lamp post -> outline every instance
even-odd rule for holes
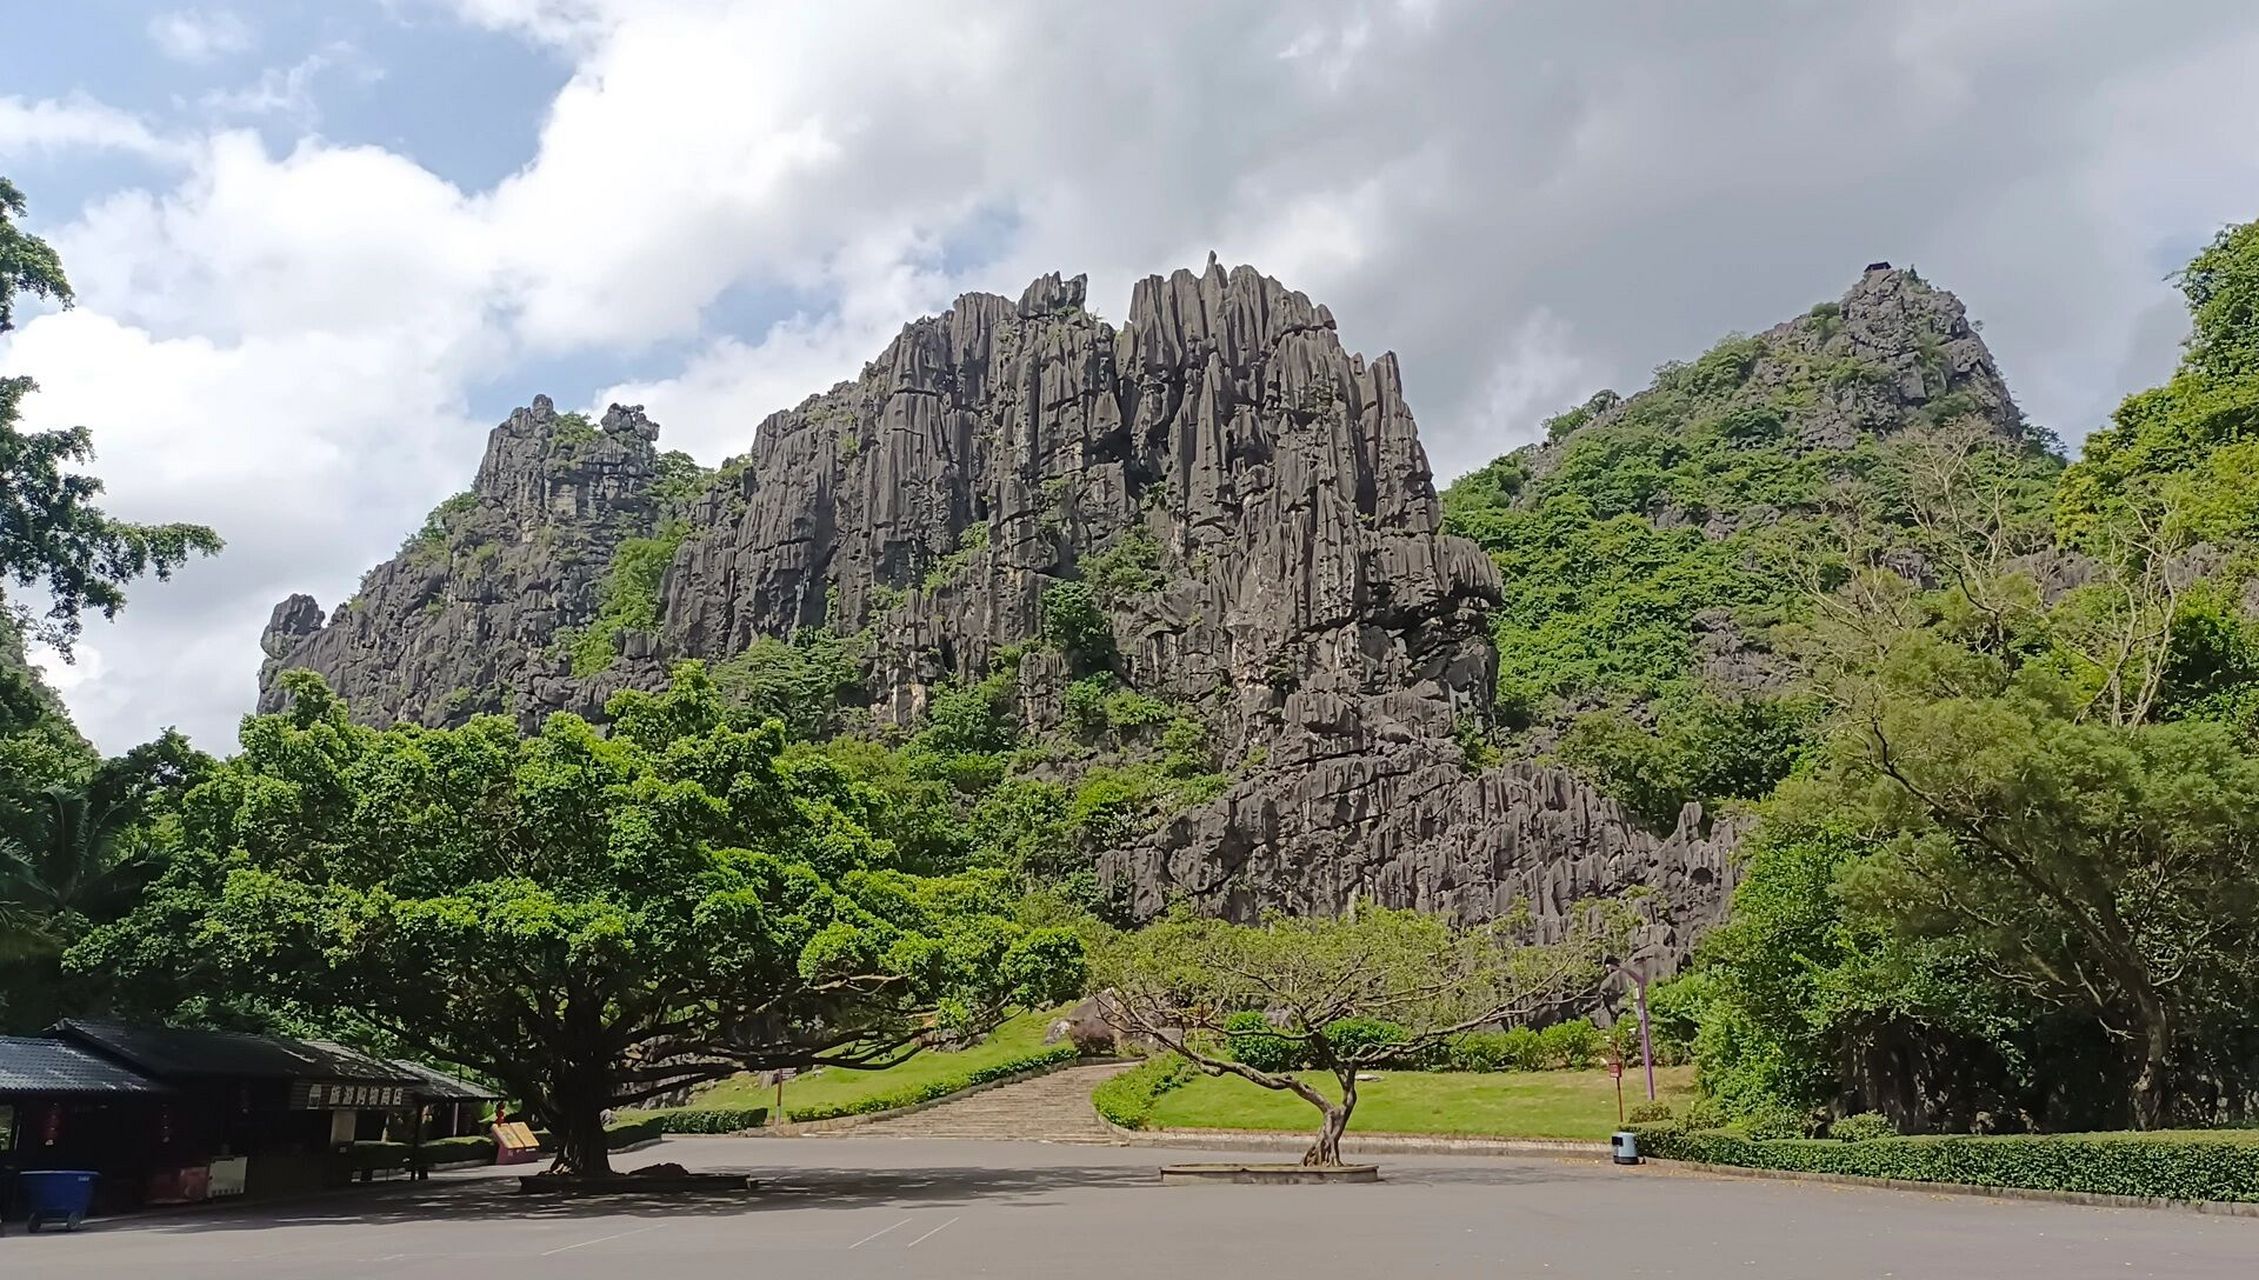
[[[1657,1099],[1655,1073],[1647,998],[1648,979],[1644,972],[1627,965],[1618,965],[1616,970],[1631,979],[1634,987],[1635,1003],[1640,1032],[1640,1045],[1648,1100],[1652,1102]]]

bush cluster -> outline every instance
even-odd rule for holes
[[[1281,1072],[1293,1070],[1300,1066],[1303,1056],[1301,1043],[1279,1035],[1261,1012],[1243,1011],[1229,1016],[1225,1022],[1228,1051],[1233,1060],[1260,1071]]]
[[[1198,1068],[1188,1059],[1172,1054],[1152,1057],[1140,1065],[1106,1080],[1093,1092],[1092,1101],[1095,1108],[1106,1120],[1122,1128],[1139,1129],[1144,1127],[1158,1099],[1164,1094],[1182,1085],[1198,1074]]]
[[[1660,1124],[1639,1128],[1642,1150],[1656,1157],[1736,1166],[1929,1182],[2120,1195],[2160,1199],[2259,1202],[2259,1145],[2218,1132],[2176,1132],[1988,1137],[1947,1136],[1881,1137],[1855,1141],[1824,1139],[1762,1140],[1722,1130],[1688,1131],[1678,1125]]]
[[[1080,1055],[1073,1044],[1059,1044],[1013,1059],[952,1076],[943,1077],[846,1102],[786,1108],[786,1119],[797,1122],[824,1120],[896,1109],[932,1101],[959,1091],[1020,1074],[1071,1062]]]
[[[1837,1120],[1829,1127],[1828,1136],[1839,1141],[1854,1142],[1886,1138],[1897,1136],[1895,1127],[1887,1117],[1875,1112],[1864,1112],[1846,1116]]]
[[[496,1143],[490,1135],[470,1134],[460,1136],[430,1140],[421,1145],[419,1159],[426,1166],[474,1162],[491,1162],[495,1153]]]
[[[607,1150],[615,1150],[660,1138],[669,1131],[657,1117],[639,1117],[634,1119],[617,1122],[605,1128]]]
[[[1372,1065],[1397,1069],[1466,1072],[1530,1071],[1591,1068],[1608,1043],[1606,1036],[1587,1020],[1575,1019],[1543,1028],[1517,1027],[1502,1031],[1469,1031],[1410,1053],[1378,1059]],[[1259,1070],[1285,1072],[1310,1066],[1299,1042],[1278,1035],[1258,1012],[1232,1014],[1226,1021],[1227,1040],[1232,1059]],[[1411,1038],[1405,1028],[1377,1019],[1343,1019],[1326,1027],[1328,1038],[1345,1050],[1402,1043]]]
[[[653,1111],[650,1118],[658,1123],[662,1132],[673,1134],[713,1134],[732,1133],[764,1126],[767,1122],[770,1108],[764,1106],[732,1108],[710,1107],[693,1107]]]

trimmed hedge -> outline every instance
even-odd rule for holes
[[[669,1131],[657,1117],[643,1117],[635,1119],[617,1122],[605,1128],[606,1145],[608,1150],[614,1150],[648,1141],[657,1140]]]
[[[1073,1044],[1061,1044],[955,1076],[943,1077],[842,1103],[786,1108],[786,1119],[797,1122],[815,1121],[896,1109],[936,1100],[962,1090],[1025,1073],[1071,1062],[1081,1056]]]
[[[1095,1109],[1108,1121],[1122,1128],[1139,1129],[1144,1127],[1159,1097],[1185,1083],[1198,1074],[1198,1069],[1189,1059],[1170,1054],[1150,1058],[1136,1067],[1107,1079],[1094,1090],[1092,1100]]]
[[[384,1141],[358,1141],[353,1144],[350,1157],[350,1168],[356,1173],[406,1169],[411,1148],[407,1144]]]
[[[473,1134],[432,1140],[422,1144],[419,1158],[426,1166],[477,1160],[490,1163],[495,1155],[496,1144],[492,1136]]]
[[[2001,1136],[1916,1136],[1847,1141],[1826,1139],[1756,1139],[1723,1129],[1689,1132],[1673,1125],[1639,1127],[1641,1151],[1662,1158],[1744,1167],[1967,1185],[2092,1193],[2160,1199],[2259,1202],[2259,1143],[2251,1135],[2199,1132]]]
[[[769,1107],[737,1108],[680,1108],[655,1111],[648,1117],[658,1123],[663,1132],[671,1134],[727,1134],[764,1126],[768,1121]]]

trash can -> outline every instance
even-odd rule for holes
[[[1636,1134],[1628,1131],[1618,1131],[1612,1135],[1611,1142],[1613,1163],[1620,1165],[1636,1165],[1642,1161],[1639,1154]]]
[[[91,1207],[94,1184],[98,1175],[93,1171],[71,1170],[42,1170],[21,1172],[17,1179],[27,1218],[27,1230],[35,1232],[47,1223],[62,1219],[66,1224],[66,1229],[75,1230]]]

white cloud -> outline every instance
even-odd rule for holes
[[[382,79],[382,71],[362,60],[353,46],[338,41],[316,51],[289,66],[266,68],[255,81],[238,89],[209,91],[198,101],[208,111],[222,117],[241,119],[278,119],[308,132],[314,129],[321,119],[315,92],[316,81],[326,73],[343,70],[366,84]]]
[[[81,96],[63,100],[46,99],[34,101],[12,96],[0,98],[0,159],[68,151],[119,151],[159,158],[175,155],[179,147],[161,138],[137,117]]]
[[[2032,416],[2074,438],[2169,363],[2178,310],[2163,270],[2221,222],[2259,214],[2257,14],[2229,0],[2199,0],[2165,23],[2137,8],[1916,0],[1816,11],[1788,0],[1722,5],[1505,6],[1472,0],[1311,0],[1284,10],[1157,0],[1135,20],[1046,0],[774,6],[727,0],[387,0],[404,17],[434,12],[521,35],[574,66],[516,173],[486,190],[460,191],[392,151],[307,139],[278,155],[247,131],[167,132],[94,102],[0,100],[0,155],[106,148],[173,159],[177,184],[104,194],[55,236],[81,292],[78,311],[31,320],[0,357],[44,379],[36,421],[93,426],[118,511],[215,523],[232,547],[168,587],[140,586],[121,623],[89,634],[103,666],[68,692],[88,731],[115,748],[173,720],[218,746],[249,697],[266,607],[292,589],[335,601],[471,469],[483,433],[464,417],[469,390],[525,366],[681,349],[688,358],[604,394],[647,404],[670,443],[711,461],[746,448],[758,419],[857,371],[906,321],[969,287],[1013,293],[1040,271],[1089,272],[1093,307],[1118,319],[1136,277],[1222,256],[1255,263],[1331,306],[1353,347],[1397,350],[1439,475],[1480,464],[1604,383],[1634,390],[1654,364],[1803,310],[1885,256],[1963,292]],[[300,65],[206,106],[311,128],[325,66]],[[792,300],[793,316],[756,334],[718,331],[714,303],[749,291]]]
[[[227,10],[206,11],[190,9],[162,13],[151,18],[146,29],[149,37],[167,57],[186,62],[202,62],[251,49],[255,42],[255,32],[239,15]]]

